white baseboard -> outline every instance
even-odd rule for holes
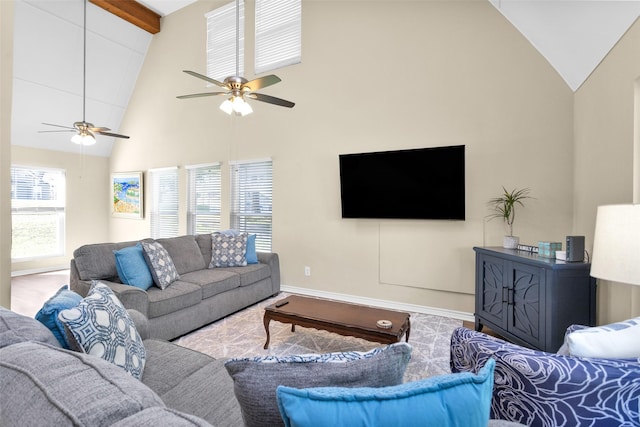
[[[24,270],[15,271],[11,272],[11,277],[15,277],[20,276],[35,274],[47,273],[57,271],[66,270],[70,269],[68,265],[61,266],[55,266],[43,268],[36,269]]]
[[[297,287],[293,286],[281,285],[281,290],[285,292],[336,300],[365,305],[380,307],[394,310],[419,313],[452,318],[467,321],[474,322],[474,317],[472,313],[458,311],[398,302],[344,294]]]

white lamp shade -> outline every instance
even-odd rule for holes
[[[591,272],[591,276],[601,279],[636,285],[640,285],[640,204],[635,205],[617,205],[599,206],[597,212]]]

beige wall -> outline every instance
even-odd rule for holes
[[[638,19],[590,77],[575,94],[575,116],[574,120],[575,146],[574,233],[587,235],[587,250],[592,248],[597,205],[633,202],[634,186],[640,188],[637,175],[634,182],[634,124],[637,133],[640,111],[634,104],[639,105],[640,92],[636,87],[640,72],[640,22]],[[598,294],[599,314],[599,323],[606,323],[640,315],[640,289],[629,285],[600,281]]]
[[[57,168],[64,169],[66,173],[66,198],[65,221],[66,233],[65,252],[63,256],[58,257],[11,263],[11,270],[15,272],[39,270],[61,267],[68,268],[73,250],[84,244],[108,241],[109,237],[108,227],[110,190],[108,176],[108,158],[29,148],[13,145],[11,152],[11,162],[16,165]]]
[[[10,308],[11,296],[10,276],[11,226],[10,193],[11,113],[12,108],[13,60],[13,2],[5,1],[0,1],[0,136],[0,275],[0,306]]]
[[[484,221],[487,200],[500,194],[501,187],[530,187],[535,198],[519,213],[515,231],[524,243],[537,244],[538,240],[560,241],[573,232],[573,94],[549,64],[488,2],[468,1],[303,2],[303,63],[274,71],[284,81],[261,92],[297,102],[292,110],[254,102],[254,114],[243,118],[228,117],[218,110],[219,98],[177,100],[174,96],[208,90],[202,82],[181,72],[185,69],[205,73],[205,14],[222,2],[200,1],[163,19],[163,30],[154,37],[121,128],[132,139],[115,143],[109,170],[120,172],[179,165],[184,189],[184,165],[223,161],[224,210],[228,212],[228,160],[272,158],[274,167],[274,250],[280,254],[283,284],[318,290],[473,313],[474,245],[500,245],[505,231],[501,223]],[[466,222],[346,220],[340,218],[338,154],[447,145],[465,144],[467,161]],[[148,214],[143,221],[110,219],[111,240],[145,237],[149,234]],[[248,30],[246,75],[251,78],[253,43]],[[186,232],[183,200],[181,232]],[[312,276],[304,277],[304,266],[311,266]],[[407,258],[413,270],[403,268]],[[247,25],[251,29],[252,17],[248,13]]]

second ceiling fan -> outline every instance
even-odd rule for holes
[[[48,126],[52,126],[65,129],[63,130],[38,131],[41,133],[56,132],[77,132],[70,140],[77,144],[86,146],[95,144],[95,134],[124,139],[129,139],[129,136],[119,134],[111,132],[109,128],[95,126],[91,123],[87,122],[85,118],[86,106],[86,39],[87,27],[86,23],[87,15],[87,0],[83,0],[84,8],[83,35],[83,95],[83,110],[82,121],[73,123],[73,127],[48,123],[41,123]]]
[[[234,114],[243,116],[249,114],[253,111],[250,105],[246,102],[245,97],[259,101],[289,108],[291,108],[296,104],[290,101],[268,95],[257,93],[254,91],[276,84],[282,80],[275,75],[269,75],[249,81],[243,77],[239,75],[239,0],[236,0],[236,71],[235,76],[228,76],[222,83],[216,80],[193,71],[183,70],[186,73],[200,79],[204,80],[217,86],[227,90],[223,92],[208,92],[177,96],[178,99],[185,99],[210,96],[229,95],[229,97],[221,104],[220,109],[224,111],[228,114]]]

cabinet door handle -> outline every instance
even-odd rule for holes
[[[508,305],[513,305],[514,303],[514,291],[513,289],[509,289],[508,296]]]
[[[509,293],[510,295],[509,288],[507,287],[503,287],[502,290],[502,302],[504,303],[508,303],[509,299]]]

